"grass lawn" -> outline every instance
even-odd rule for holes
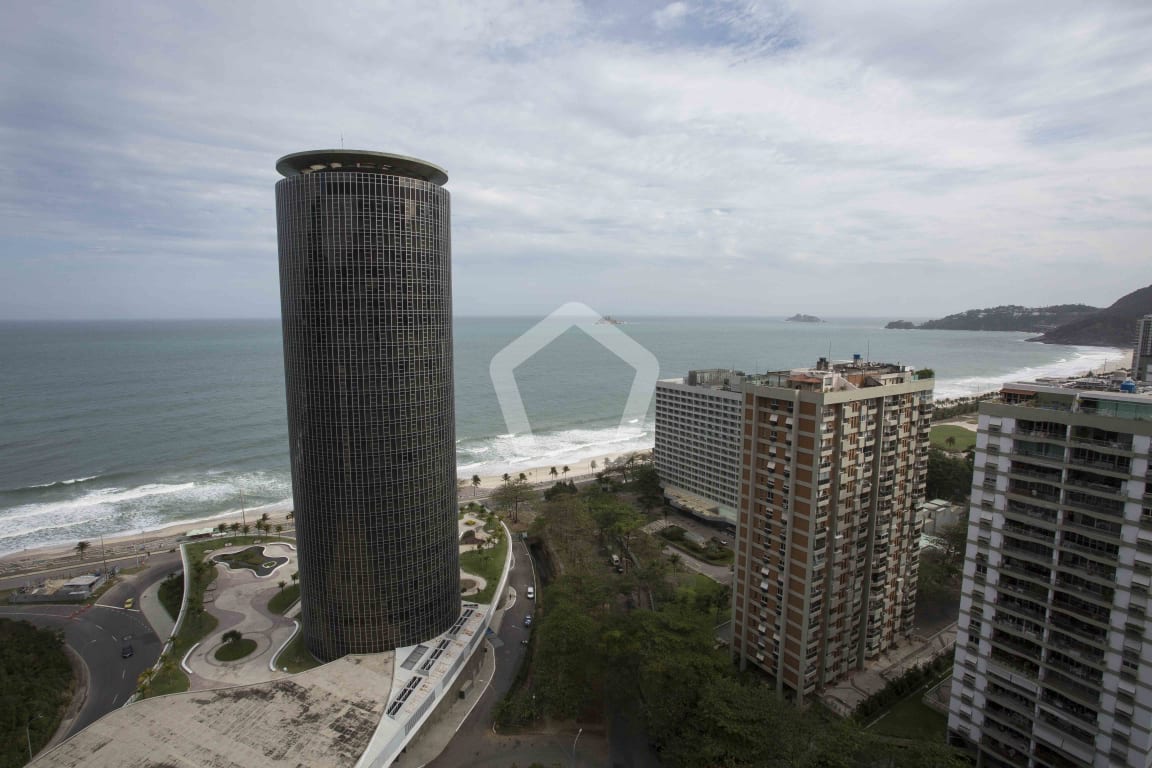
[[[480,593],[464,598],[469,601],[488,604],[492,602],[498,582],[502,574],[507,552],[508,542],[507,537],[502,536],[500,541],[494,548],[488,549],[481,553],[474,550],[460,554],[460,566],[463,571],[484,578],[487,582],[485,587]]]
[[[245,638],[240,639],[242,640],[227,642],[222,645],[216,650],[214,655],[217,660],[222,661],[234,661],[245,657],[249,655],[256,649],[257,645],[256,641]]]
[[[939,449],[962,452],[976,444],[976,433],[963,427],[948,425],[938,425],[931,428],[930,437],[931,446]],[[949,437],[955,438],[955,445],[950,447],[946,444]]]
[[[297,673],[320,666],[320,662],[315,659],[307,650],[303,641],[303,632],[301,631],[293,638],[275,660],[275,666],[279,668],[285,668],[291,673]]]
[[[881,735],[940,743],[945,743],[947,739],[947,717],[923,704],[922,697],[927,689],[923,688],[899,702],[870,726],[868,730]]]
[[[268,602],[268,608],[270,612],[282,615],[299,599],[300,591],[299,584],[291,584],[278,591]]]
[[[185,673],[176,666],[161,667],[161,669],[153,679],[144,697],[145,698],[187,691],[189,687],[189,681]]]

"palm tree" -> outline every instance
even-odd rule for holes
[[[505,472],[502,476],[502,480],[503,480],[505,484],[507,484],[511,482],[511,478],[509,474]]]
[[[482,482],[480,476],[476,474],[474,474],[471,479],[471,483],[474,489],[474,497],[476,496],[477,490],[481,483]]]
[[[278,581],[278,587],[282,592],[287,585],[287,582],[282,579]]]
[[[550,469],[549,473],[552,478],[554,478],[558,475],[558,471],[556,467],[552,466]]]
[[[562,472],[565,477],[570,471],[570,467],[566,465],[562,467]]]
[[[527,476],[525,473],[521,472],[520,474],[519,472],[519,480],[523,482],[527,482]]]
[[[294,571],[291,575],[291,579],[294,584],[298,581],[299,577],[299,573],[298,571]]]
[[[270,517],[269,513],[265,512],[266,513],[263,513],[260,519],[263,522],[267,522],[270,518]]]
[[[597,468],[597,464],[596,460],[593,459],[590,463],[590,468],[592,473],[594,474]]]
[[[217,530],[221,533],[226,533],[228,529],[228,523],[221,523],[217,526]]]
[[[956,443],[956,438],[953,436],[948,436],[945,441],[945,444],[950,448],[955,447]]]
[[[290,511],[286,514],[286,520],[293,520],[294,518],[294,510]]]
[[[278,534],[283,532],[284,527],[282,524],[276,524],[275,529]]]
[[[250,531],[251,527],[250,525],[246,524],[245,524],[241,526],[241,529],[244,535],[248,535]]]
[[[75,551],[76,550],[81,560],[83,560],[85,552],[90,548],[91,544],[87,541],[79,541],[75,547]]]
[[[241,527],[240,523],[236,522],[233,522],[229,527],[233,532],[237,532],[239,531]]]

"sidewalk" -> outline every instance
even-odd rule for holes
[[[159,589],[164,579],[155,582],[141,593],[138,605],[146,620],[151,626],[162,643],[166,643],[173,633],[175,622],[164,607],[159,598]]]

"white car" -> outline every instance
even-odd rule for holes
[[[535,596],[535,591],[534,587],[530,586],[527,588],[526,595],[527,599],[534,600]]]

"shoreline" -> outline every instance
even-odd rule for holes
[[[128,557],[172,549],[191,530],[227,523],[241,523],[245,521],[250,525],[267,513],[270,526],[282,525],[287,529],[293,529],[292,521],[285,516],[294,508],[291,498],[250,508],[230,510],[210,516],[170,523],[136,532],[126,531],[110,533],[103,536],[103,545],[106,555],[115,558]],[[100,564],[101,558],[99,536],[86,540],[91,545],[83,561],[75,553],[76,542],[49,544],[0,554],[0,574],[61,565],[60,561],[67,565]],[[629,451],[555,465],[557,473],[554,478],[550,472],[552,465],[535,466],[508,473],[513,480],[523,473],[530,485],[544,488],[563,480],[587,480],[593,476],[592,463],[596,463],[596,473],[605,467],[604,462],[641,451]],[[457,501],[462,504],[475,499],[480,501],[505,482],[502,475],[480,475],[480,486],[472,486],[472,475],[461,475],[457,478]],[[564,465],[570,469],[568,473],[563,472]]]
[[[268,512],[270,524],[291,526],[285,516],[292,508],[291,498],[243,510],[235,509],[136,531],[119,531],[104,535],[105,549],[120,556],[130,555],[138,551],[154,551],[171,548],[188,530],[217,525],[222,522],[240,522],[243,516],[253,522]],[[1106,347],[1074,347],[1078,353],[1073,359],[1031,369],[1019,369],[1017,373],[1003,378],[996,385],[937,397],[935,402],[965,400],[984,392],[997,391],[1004,382],[1027,379],[1031,370],[1065,368],[1067,373],[1040,373],[1049,376],[1081,375],[1090,371],[1102,373],[1129,367],[1132,350]],[[606,461],[633,453],[653,450],[650,445],[615,451],[610,449],[591,457],[556,463],[557,476],[550,475],[551,464],[525,463],[524,467],[510,467],[506,470],[513,479],[523,473],[530,484],[543,488],[563,480],[587,480],[593,473],[592,462],[596,462],[596,471],[603,469]],[[28,568],[27,564],[50,559],[68,558],[72,563],[76,539],[65,543],[50,543],[0,554],[0,572]],[[458,467],[457,498],[462,503],[486,497],[490,491],[502,484],[502,474],[470,472]],[[966,379],[954,379],[949,391],[965,382],[992,381],[987,377],[970,377]],[[99,544],[99,536],[87,539],[93,547],[88,552],[94,553]],[[480,475],[480,486],[472,487],[472,476]],[[90,553],[84,562],[94,562]],[[567,474],[562,471],[566,464],[570,470]]]

